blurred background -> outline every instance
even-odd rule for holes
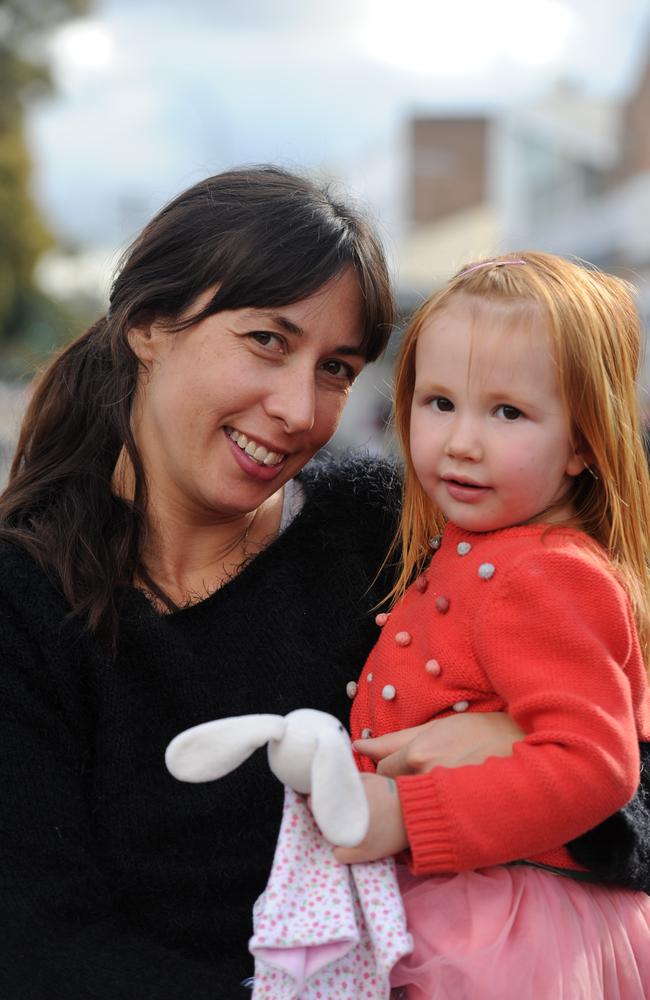
[[[510,249],[532,247],[582,257],[635,283],[644,320],[650,319],[650,0],[465,0],[460,4],[423,0],[115,0],[0,0],[0,479],[3,475],[31,379],[50,352],[83,330],[105,307],[112,273],[121,252],[162,203],[203,176],[234,165],[270,161],[332,181],[343,194],[360,202],[377,221],[392,262],[402,318],[465,261]],[[389,448],[390,378],[397,337],[386,358],[368,368],[354,389],[335,447]],[[650,414],[650,362],[643,362],[641,404]]]

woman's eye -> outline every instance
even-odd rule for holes
[[[323,363],[322,368],[325,372],[337,378],[346,380],[349,384],[353,383],[356,377],[356,371],[348,364],[336,359],[332,359]]]
[[[503,404],[497,408],[496,413],[501,415],[506,421],[514,421],[523,415],[522,411],[515,407],[507,404]]]
[[[438,412],[452,412],[454,409],[454,404],[446,397],[439,396],[433,398],[430,402],[431,407]]]
[[[277,350],[282,349],[282,339],[277,335],[267,331],[254,331],[248,335],[257,343],[265,347],[272,347]]]

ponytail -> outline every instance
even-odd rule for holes
[[[64,350],[43,373],[35,389],[24,418],[6,490],[0,496],[0,538],[24,547],[62,590],[74,614],[82,616],[92,631],[116,641],[117,597],[121,587],[130,583],[138,561],[143,523],[144,477],[130,429],[130,407],[137,380],[138,362],[125,339],[104,316]],[[112,487],[113,472],[123,447],[130,457],[138,487],[131,502],[115,496]]]

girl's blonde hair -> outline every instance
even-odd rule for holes
[[[429,539],[441,531],[445,519],[426,494],[414,471],[409,442],[410,415],[415,379],[415,357],[418,338],[423,327],[459,297],[524,307],[545,310],[562,398],[572,421],[574,444],[586,458],[588,467],[572,480],[568,499],[575,514],[571,522],[602,544],[629,591],[646,663],[650,661],[650,479],[641,430],[636,384],[640,355],[640,322],[630,286],[620,279],[547,253],[526,251],[468,265],[419,308],[404,334],[396,369],[394,419],[405,460],[402,516],[390,555],[401,553],[401,573],[389,596],[395,600],[402,595],[415,573],[422,569],[430,552]]]

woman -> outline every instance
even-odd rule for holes
[[[371,610],[388,588],[386,574],[377,576],[394,523],[400,484],[389,465],[360,461],[303,468],[333,434],[354,377],[387,343],[393,306],[383,254],[367,223],[309,182],[273,168],[229,172],[203,181],[174,200],[148,225],[127,254],[112,291],[109,313],[62,353],[43,377],[26,415],[8,487],[0,501],[1,771],[3,791],[0,995],[14,999],[197,1000],[244,997],[251,906],[268,876],[282,794],[260,753],[223,781],[195,786],[175,782],[164,769],[163,750],[175,733],[212,717],[316,707],[348,720],[347,687],[377,636]],[[405,766],[420,753],[417,741],[404,751],[401,742],[373,749],[381,756],[394,750],[387,767]],[[617,859],[623,879],[632,880],[629,843]],[[498,736],[483,752],[507,752],[512,737]],[[491,724],[475,716],[477,744]],[[614,864],[606,851],[598,867],[606,877]],[[453,751],[441,749],[440,762],[453,763]]]

